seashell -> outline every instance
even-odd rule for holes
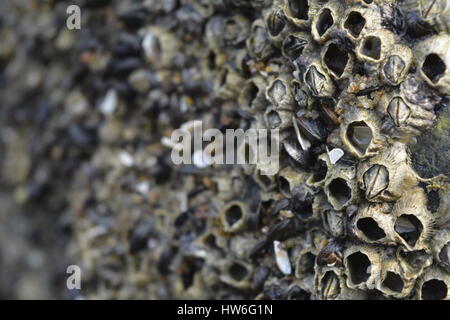
[[[359,190],[357,184],[355,180],[356,174],[356,168],[349,166],[344,166],[337,164],[330,170],[333,170],[328,173],[324,186],[324,190],[327,196],[329,202],[335,210],[341,210],[346,207],[352,204],[357,202],[359,199]]]
[[[245,203],[238,201],[231,201],[224,206],[220,212],[221,221],[225,232],[237,232],[241,231],[245,228],[247,223],[248,209]]]
[[[343,121],[340,126],[341,130],[340,134],[343,143],[347,150],[359,158],[363,158],[376,155],[385,143],[385,137],[380,132],[381,122],[377,115],[372,110],[351,107],[347,107],[346,114]],[[370,105],[370,102],[363,101],[368,104]]]
[[[269,85],[266,90],[266,96],[267,100],[271,102],[274,106],[278,108],[289,109],[293,109],[294,105],[293,103],[294,99],[291,86],[290,87],[291,78],[288,74],[283,74],[273,80]]]
[[[450,300],[449,288],[450,282],[448,274],[443,271],[437,267],[433,266],[426,270],[424,274],[417,282],[417,287],[416,294],[418,299],[425,300]]]
[[[237,260],[233,261],[225,260],[221,262],[223,272],[221,273],[220,278],[221,281],[227,284],[240,289],[248,289],[251,285],[251,279],[253,270],[251,266],[241,261]]]
[[[287,197],[291,198],[294,193],[294,188],[298,187],[304,180],[304,174],[299,173],[295,171],[291,167],[287,167],[283,169],[278,173],[277,182],[278,180],[278,187],[281,193]]]
[[[329,74],[335,79],[341,79],[350,77],[353,64],[353,58],[346,50],[330,40],[323,48],[321,53],[322,65],[327,69]]]
[[[253,22],[251,29],[252,30],[250,35],[246,42],[247,49],[250,55],[255,57],[260,60],[264,60],[270,56],[275,52],[275,48],[272,45],[268,37],[266,29],[264,23],[262,19],[258,19]]]
[[[370,63],[378,63],[384,60],[388,52],[390,52],[394,43],[394,36],[390,31],[386,30],[380,29],[364,36],[360,42],[358,47],[356,50],[356,55],[357,59]]]
[[[221,71],[217,76],[214,82],[214,88],[217,96],[224,99],[233,98],[238,96],[244,83],[243,79],[239,72],[235,71],[234,69],[229,66],[224,67]]]
[[[304,73],[304,80],[313,96],[320,97],[331,97],[335,90],[334,84],[332,83],[331,79],[326,72],[324,72],[322,67],[318,63],[314,63],[309,66],[308,70]]]
[[[267,108],[264,114],[266,125],[268,129],[277,129],[282,130],[288,128],[292,126],[292,121],[293,115],[291,111],[289,110],[278,108]]]
[[[339,1],[330,1],[320,8],[316,15],[313,17],[311,27],[311,33],[315,41],[321,44],[328,40],[332,31],[337,29],[343,9]]]
[[[161,28],[157,27],[151,27],[149,28],[143,29],[142,28],[140,32],[143,38],[142,43],[142,47],[146,60],[156,68],[165,68],[171,66],[173,63],[177,52],[179,52],[181,45],[179,41],[175,35]]]
[[[395,219],[392,228],[389,232],[393,238],[407,248],[407,250],[420,250],[428,247],[427,243],[432,229],[433,218],[429,213],[426,207],[426,196],[424,192],[421,188],[417,187],[404,195],[401,199],[397,201],[391,213]]]
[[[274,248],[275,258],[277,265],[281,272],[282,272],[286,275],[290,275],[292,271],[292,267],[291,266],[289,257],[288,252],[281,247],[281,243],[279,241],[275,241],[273,242]]]
[[[347,233],[347,223],[348,225],[346,213],[341,211],[336,211],[332,209],[327,209],[322,212],[322,220],[325,231],[326,230],[335,238],[344,238]]]
[[[433,253],[434,259],[439,262],[441,267],[448,272],[450,271],[450,235],[448,231],[444,230],[440,230],[435,235],[434,233],[433,238],[431,241],[431,246]]]
[[[344,156],[344,152],[343,150],[338,148],[335,148],[330,151],[327,151],[328,157],[330,161],[330,163],[334,165],[335,164]]]
[[[224,40],[225,45],[231,45],[235,46],[245,41],[249,37],[251,29],[251,25],[249,20],[243,15],[238,14],[226,18],[224,22],[223,29],[224,27],[222,36]]]
[[[414,49],[416,56],[419,74],[429,85],[436,88],[443,93],[450,94],[449,83],[450,85],[450,70],[448,70],[447,65],[450,65],[450,55],[449,51],[450,41],[450,35],[446,34],[442,34],[431,37],[417,45]]]
[[[291,27],[286,16],[283,11],[280,5],[276,5],[271,9],[267,10],[264,16],[264,20],[268,34],[270,40],[275,47],[280,47],[282,42],[286,36],[290,33]]]
[[[389,148],[385,149],[380,153],[374,157],[359,164],[357,170],[358,181],[361,189],[365,191],[365,195],[366,199],[372,202],[377,202],[394,201],[400,198],[403,193],[408,192],[418,184],[417,177],[408,163],[409,157],[405,145],[401,143],[394,143]]]
[[[314,173],[309,177],[306,183],[309,185],[316,187],[322,187],[326,180],[327,174],[332,165],[327,154],[320,154],[313,168]]]
[[[345,273],[347,277],[346,283],[349,288],[358,289],[372,289],[379,287],[381,268],[382,264],[381,255],[376,248],[360,245],[354,245],[344,250],[344,260]]]
[[[296,33],[289,34],[283,41],[281,45],[281,51],[284,57],[293,61],[299,58],[302,54],[305,48],[310,44],[311,40],[307,34],[303,32],[294,32]],[[304,0],[302,1],[308,1]]]
[[[307,151],[303,150],[299,143],[291,137],[283,141],[283,145],[284,149],[292,159],[296,162],[301,165],[302,168],[307,168],[311,165],[312,159],[310,151],[308,149]]]

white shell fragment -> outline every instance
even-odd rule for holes
[[[205,168],[211,165],[212,163],[211,159],[203,152],[204,151],[200,149],[193,152],[192,159],[194,165],[199,168]]]
[[[118,101],[117,92],[113,89],[109,89],[104,99],[100,105],[99,107],[100,111],[104,114],[111,114],[117,109]]]
[[[337,161],[343,157],[344,153],[343,149],[335,148],[328,152],[328,156],[330,161],[333,165],[337,163]]]
[[[128,153],[124,151],[119,153],[119,159],[120,163],[126,167],[130,167],[133,166],[134,162],[134,160],[132,156]]]
[[[289,256],[286,250],[285,250],[280,247],[281,243],[282,242],[276,241],[274,241],[274,247],[275,257],[277,265],[281,272],[282,272],[286,275],[290,275],[292,271],[292,268],[290,262]]]
[[[302,136],[300,131],[298,127],[297,121],[294,116],[292,120],[296,136],[301,146],[304,151],[308,150],[310,148],[311,144],[307,139]]]

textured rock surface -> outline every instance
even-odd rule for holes
[[[248,0],[140,0],[40,1],[9,0],[0,2],[0,298],[207,299],[255,298],[260,299],[448,299],[450,222],[449,141],[450,4],[444,0]],[[280,128],[281,170],[274,176],[262,176],[260,166],[176,166],[171,162],[168,138],[174,129],[191,125],[190,120],[202,120],[205,128]],[[66,290],[66,266],[77,263],[82,269],[82,290]],[[82,17],[81,31],[66,29],[67,5],[80,4]]]

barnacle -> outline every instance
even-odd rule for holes
[[[31,36],[7,17],[1,19],[0,69],[3,81],[0,90],[6,88],[0,120],[0,195],[2,203],[0,234],[17,238],[9,229],[24,222],[6,215],[12,201],[43,214],[49,225],[62,224],[61,230],[70,229],[68,253],[83,269],[85,287],[79,294],[86,298],[189,299],[382,299],[449,299],[450,194],[449,144],[450,128],[450,2],[445,0],[215,0],[141,1],[99,1],[83,10],[83,33],[38,26]],[[222,142],[211,133],[227,135],[231,129],[265,131],[268,137],[212,150]],[[48,19],[64,10],[63,1],[37,1],[33,6],[46,13],[41,19],[30,13],[31,21],[49,21],[58,26],[64,18]],[[29,25],[28,8],[19,3],[3,5]],[[2,273],[7,262],[16,248],[0,240]],[[175,164],[170,156],[183,145],[190,146],[182,152],[192,163]],[[265,161],[259,144],[265,141],[276,156],[277,162]],[[176,143],[168,136],[182,130],[187,139]],[[209,140],[197,144],[196,137],[208,133]],[[223,164],[210,161],[218,156],[228,160]],[[14,190],[6,198],[2,186]],[[24,39],[25,49],[14,39]]]

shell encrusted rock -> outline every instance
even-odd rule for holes
[[[11,193],[0,212],[0,221],[12,221],[0,227],[0,234],[17,239],[11,232],[24,222],[37,226],[20,232],[37,243],[19,249],[20,241],[0,241],[2,253],[31,249],[29,264],[39,268],[58,252],[82,269],[82,289],[74,293],[58,293],[48,284],[47,297],[123,299],[450,299],[450,33],[450,2],[443,0],[211,0],[83,1],[81,30],[75,31],[65,28],[65,5],[60,1],[49,0],[30,13],[24,4],[10,7],[11,16],[1,20],[0,90],[6,92],[0,113],[0,181]],[[200,150],[192,150],[193,164],[175,165],[170,156],[173,149],[179,147],[170,140],[171,133],[180,127],[194,133],[199,125],[192,120],[201,120],[202,130],[253,129],[280,130],[272,145],[279,145],[279,168],[274,175],[266,175],[272,164],[214,164]],[[1,290],[12,285],[0,281],[0,291],[22,298],[35,281],[25,279],[22,290]],[[243,144],[239,150],[252,156],[261,151],[252,144]],[[0,269],[10,272],[15,268],[0,261]],[[13,28],[17,14],[24,28]],[[17,262],[19,272],[26,272],[25,262]],[[28,213],[9,218],[14,210]],[[53,231],[62,244],[50,239]],[[42,243],[52,250],[37,248]]]

